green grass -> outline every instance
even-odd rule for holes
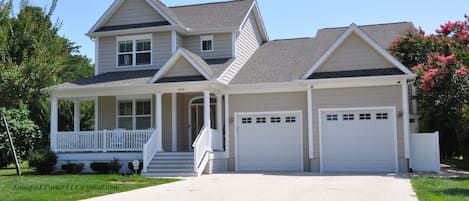
[[[413,188],[417,194],[419,200],[422,201],[469,201],[469,179],[458,178],[456,179],[446,179],[430,177],[412,177],[411,181]]]
[[[452,159],[442,159],[442,163],[445,164],[449,165],[453,168],[459,169],[462,170],[469,171],[469,163],[463,161],[462,158],[456,158]]]
[[[16,171],[13,167],[6,169],[0,169],[0,200],[5,201],[26,201],[30,200],[39,201],[62,201],[77,200],[89,198],[146,187],[164,184],[177,181],[177,179],[163,179],[147,178],[139,176],[104,175],[93,174],[75,175],[58,175],[44,176],[34,175],[32,170],[23,168],[24,176],[20,177],[16,177]]]

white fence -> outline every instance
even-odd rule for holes
[[[102,152],[133,151],[143,151],[143,146],[151,136],[154,131],[153,129],[149,130],[115,130],[109,131],[105,130],[101,131],[91,131],[69,132],[58,132],[57,137],[57,152]]]
[[[205,127],[201,130],[201,131],[197,138],[194,142],[192,146],[194,149],[194,173],[195,171],[199,177],[203,172],[208,161],[208,156],[210,151],[212,151],[211,148],[211,133],[216,131],[212,129]]]
[[[440,173],[440,162],[439,139],[439,132],[433,133],[417,133],[411,134],[410,145],[410,167],[415,171],[430,171]]]

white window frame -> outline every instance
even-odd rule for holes
[[[154,110],[152,102],[152,97],[150,96],[142,96],[140,97],[117,97],[116,100],[116,129],[120,129],[119,126],[119,118],[122,117],[132,117],[132,130],[136,130],[137,122],[137,118],[140,117],[150,117],[150,128],[154,127],[153,126],[153,110]],[[150,114],[146,115],[137,115],[137,101],[149,101],[150,103]],[[132,102],[132,115],[120,115],[119,112],[119,103],[125,101]]]
[[[141,67],[152,66],[153,64],[153,39],[152,34],[145,34],[143,35],[142,35],[120,36],[116,37],[116,67],[119,68],[126,68]],[[119,55],[124,54],[128,54],[131,52],[127,53],[120,53],[119,50],[119,42],[123,42],[121,41],[132,41],[132,53],[131,51],[132,57],[132,65],[124,66],[119,66]],[[147,64],[137,65],[137,54],[139,53],[150,53],[150,64]],[[136,41],[139,40],[150,40],[150,50],[146,51],[137,51],[137,45]]]
[[[213,52],[215,48],[214,47],[214,36],[212,35],[203,35],[205,36],[200,36],[200,51],[203,52]],[[206,41],[211,41],[212,46],[211,50],[204,50],[203,47],[203,42]]]

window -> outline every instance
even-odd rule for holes
[[[209,52],[214,50],[213,41],[213,35],[208,35],[210,36],[201,36],[201,52]]]
[[[118,114],[117,121],[118,128],[129,130],[143,130],[151,128],[151,101],[146,99],[142,100],[118,100]]]
[[[266,123],[266,117],[257,117],[256,119],[256,123]]]
[[[288,123],[295,123],[296,121],[296,117],[286,117],[286,118],[285,122]]]
[[[281,123],[281,117],[271,117],[271,123]]]
[[[343,120],[346,121],[354,120],[354,114],[343,114]]]
[[[371,114],[367,113],[365,114],[360,114],[360,118],[359,116],[360,120],[371,120]]]
[[[242,124],[251,124],[252,122],[252,118],[242,118]]]
[[[384,120],[388,119],[388,113],[377,113],[376,115],[376,119],[380,120]]]
[[[338,115],[334,114],[332,115],[327,115],[326,117],[327,121],[337,121],[338,119]]]
[[[128,67],[146,65],[151,65],[151,60],[152,44],[151,35],[140,35],[142,36],[119,37],[117,39],[118,52],[117,59],[118,67]]]

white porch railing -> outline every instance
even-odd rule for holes
[[[147,172],[147,169],[151,161],[154,157],[157,152],[159,147],[163,147],[161,145],[162,142],[159,139],[157,135],[158,135],[158,130],[154,130],[153,134],[151,136],[148,140],[143,146],[143,172]]]
[[[143,151],[143,146],[151,136],[155,129],[150,129],[148,130],[115,130],[109,131],[105,130],[101,131],[91,131],[69,132],[58,132],[57,137],[56,148],[57,152],[104,152],[111,151],[109,152],[126,151]]]
[[[209,157],[209,152],[211,152],[211,133],[216,131],[212,129],[205,127],[204,127],[194,142],[192,146],[194,149],[194,172],[196,172],[199,177],[203,172],[207,164]]]

